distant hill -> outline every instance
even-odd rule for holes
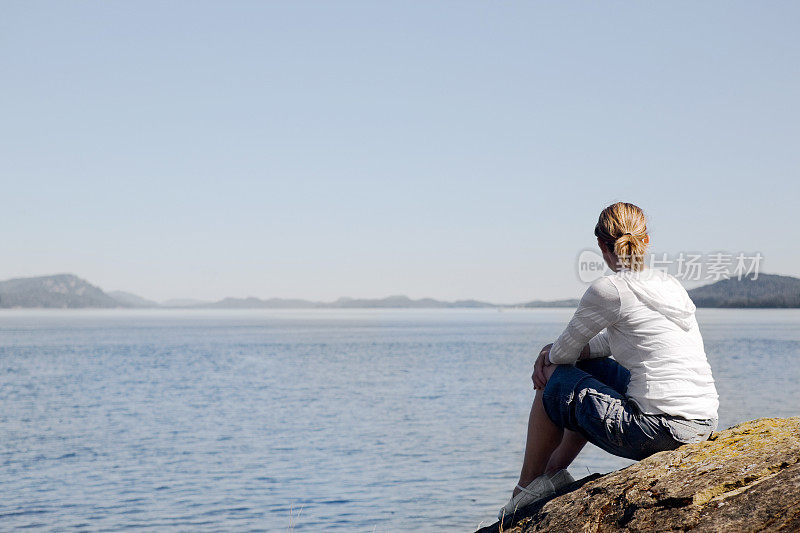
[[[192,307],[203,308],[234,309],[281,308],[311,308],[318,307],[319,304],[309,301],[297,299],[285,299],[275,298],[264,300],[253,297],[243,298],[230,298],[230,297],[219,301],[197,305]]]
[[[84,308],[88,307],[101,308],[129,307],[105,293],[99,288],[72,274],[59,274],[48,276],[12,279],[0,282],[0,307],[5,308]]]
[[[160,306],[170,308],[195,307],[201,306],[212,303],[204,300],[193,299],[187,298],[179,298],[177,299],[172,299],[165,301],[161,302]]]
[[[687,291],[697,307],[736,308],[800,308],[800,278],[769,274],[759,274],[755,280],[745,277],[740,280],[735,278],[721,280],[711,284],[698,287]]]
[[[131,307],[147,308],[158,307],[159,305],[157,302],[140,297],[134,294],[123,291],[112,291],[107,293],[112,298],[124,306]]]
[[[580,299],[565,299],[561,300],[547,301],[537,300],[521,304],[515,307],[534,308],[552,308],[573,307],[577,307]]]

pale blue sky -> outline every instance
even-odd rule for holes
[[[599,210],[616,199],[638,203],[648,212],[654,251],[761,251],[763,271],[800,275],[798,232],[800,149],[800,5],[792,2],[232,2],[3,2],[0,19],[0,177],[3,191],[0,278],[72,272],[110,290],[123,288],[150,298],[248,296],[332,299],[342,295],[372,297],[401,293],[414,297],[475,298],[504,302],[577,296],[583,290],[574,267],[579,251],[595,245],[592,232]]]

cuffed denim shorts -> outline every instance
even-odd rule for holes
[[[574,365],[559,365],[549,379],[543,393],[544,408],[551,420],[559,427],[579,432],[590,442],[611,454],[635,460],[640,460],[660,451],[671,450],[684,444],[706,440],[717,427],[717,419],[693,420],[667,415],[643,414],[636,404],[625,395],[630,378],[630,372],[612,359],[600,358],[581,361]]]

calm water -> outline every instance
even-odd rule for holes
[[[181,311],[0,311],[0,487],[0,529],[30,528],[96,530],[126,529],[318,531],[471,530],[492,520],[516,481],[524,442],[525,425],[533,392],[529,376],[535,353],[559,334],[573,310],[483,311],[479,310]],[[800,415],[800,310],[701,310],[697,313],[721,398],[720,428],[761,416]],[[629,465],[589,445],[570,470],[576,477]]]

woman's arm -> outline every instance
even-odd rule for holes
[[[592,338],[587,345],[587,354],[585,358],[593,358],[608,357],[611,355],[610,346],[606,330],[605,329],[593,337]]]
[[[578,356],[578,360],[584,360],[592,358],[596,358],[607,357],[611,355],[609,342],[606,331],[602,331],[590,339],[588,343],[581,349]],[[543,389],[546,384],[547,379],[544,373],[544,368],[553,364],[550,359],[550,353],[554,343],[552,343],[543,347],[534,365],[534,372],[532,375],[535,389]]]
[[[585,357],[599,357],[611,355],[606,334],[598,335],[603,329],[617,321],[620,315],[620,299],[618,290],[612,281],[606,277],[602,277],[591,284],[581,299],[576,311],[565,329],[551,347],[548,356],[549,361],[555,364],[571,364],[577,361],[585,349]]]

